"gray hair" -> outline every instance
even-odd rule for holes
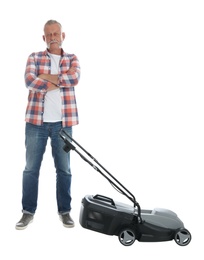
[[[52,20],[49,20],[45,23],[44,28],[44,30],[47,25],[57,24],[61,27],[59,28],[62,28],[62,26],[58,21],[54,20],[50,19]]]

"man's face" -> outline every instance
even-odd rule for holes
[[[45,43],[46,41],[47,47],[51,53],[54,52],[59,51],[61,48],[62,43],[65,37],[65,34],[61,32],[61,27],[57,24],[53,24],[49,25],[46,25],[44,29],[43,41],[44,39]]]

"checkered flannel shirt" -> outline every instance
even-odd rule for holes
[[[35,52],[29,55],[26,66],[25,75],[25,79],[26,87],[29,89],[28,102],[26,110],[25,121],[37,125],[42,125],[43,123],[44,99],[51,82],[38,78],[38,75],[43,74],[51,74],[51,61],[47,50],[40,52]],[[61,48],[61,55],[58,78],[58,87],[59,85],[62,101],[62,123],[63,127],[69,127],[78,124],[78,112],[77,107],[74,87],[78,84],[80,77],[80,67],[78,59],[75,54],[71,54],[65,53]],[[74,72],[69,72],[69,68],[74,68]]]

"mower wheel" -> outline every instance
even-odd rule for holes
[[[185,246],[189,244],[191,240],[191,235],[189,231],[187,229],[183,228],[179,230],[178,230],[175,235],[175,238],[174,239],[177,244],[181,246]]]
[[[118,236],[120,243],[125,246],[129,246],[133,244],[135,242],[136,238],[135,233],[132,229],[128,228],[125,228],[121,230]]]

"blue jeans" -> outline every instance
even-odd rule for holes
[[[65,214],[71,210],[71,176],[72,178],[70,167],[70,153],[67,153],[63,150],[64,142],[60,136],[59,133],[62,128],[62,122],[57,122],[55,123],[45,123],[41,126],[34,125],[26,122],[26,127],[25,131],[26,137],[25,141],[26,149],[26,164],[25,168],[23,172],[23,190],[22,203],[23,211],[31,214],[35,213],[37,207],[38,191],[38,184],[40,169],[43,158],[45,152],[48,139],[50,136],[51,142],[52,154],[56,171],[56,194],[58,210],[58,214]],[[63,129],[72,137],[72,127],[67,127]]]

